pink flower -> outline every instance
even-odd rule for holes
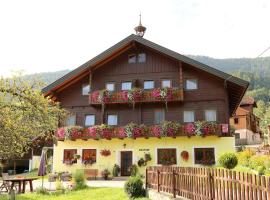
[[[172,137],[176,135],[175,130],[173,128],[169,127],[167,130],[167,136],[168,136]]]
[[[135,127],[133,130],[133,137],[136,138],[142,136],[142,131],[140,127]]]
[[[122,91],[121,94],[122,100],[127,101],[128,101],[128,91]]]
[[[97,102],[99,97],[99,91],[95,91],[91,94],[91,98],[93,102]]]
[[[62,128],[59,128],[57,131],[57,137],[63,139],[65,138],[65,130],[62,126]]]
[[[154,136],[159,137],[161,136],[161,131],[162,131],[160,126],[153,126],[151,129],[152,132]]]
[[[71,138],[75,139],[79,139],[77,138],[81,137],[81,133],[78,129],[74,128],[71,130],[71,136],[70,134]]]
[[[185,127],[185,131],[190,135],[194,133],[195,129],[195,127],[193,123],[188,123]]]
[[[112,135],[111,130],[110,130],[106,128],[102,130],[102,137],[106,139],[110,139]]]
[[[167,100],[169,100],[173,99],[173,95],[172,88],[168,88],[167,93]]]
[[[160,89],[156,88],[157,89],[153,89],[152,94],[153,97],[159,99],[160,97]]]
[[[97,128],[95,127],[89,127],[87,130],[87,135],[85,135],[91,138],[97,138]]]
[[[118,133],[118,137],[121,138],[125,138],[126,137],[125,128],[121,128],[123,127],[119,128]]]

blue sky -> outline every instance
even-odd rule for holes
[[[147,28],[145,38],[183,54],[203,55],[218,58],[243,57],[255,57],[270,45],[270,1],[266,0],[171,0],[164,1],[150,0],[138,0],[134,1],[124,0],[107,1],[103,0],[94,1],[86,0],[23,0],[0,0],[0,75],[8,76],[12,70],[23,70],[27,73],[73,69],[134,32],[133,28],[138,24],[138,15],[142,11],[142,22]],[[263,55],[270,56],[270,51]]]

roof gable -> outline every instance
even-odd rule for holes
[[[181,61],[190,65],[198,69],[213,75],[219,78],[224,80],[224,86],[229,88],[233,92],[228,94],[230,101],[233,101],[230,106],[231,113],[230,114],[234,113],[240,103],[243,96],[249,84],[248,82],[233,76],[226,73],[204,64],[185,56],[152,42],[137,35],[131,34],[131,35],[122,40],[108,49],[77,68],[62,77],[44,88],[43,88],[42,92],[46,95],[48,95],[58,88],[65,84],[70,80],[74,79],[80,75],[87,72],[105,60],[116,54],[116,52],[124,51],[134,43],[136,42],[154,50],[164,54],[174,59]]]

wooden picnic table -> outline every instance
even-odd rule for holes
[[[18,193],[25,193],[25,191],[26,183],[29,182],[30,187],[30,191],[33,192],[33,183],[32,183],[33,181],[39,179],[37,178],[33,178],[17,177],[14,177],[10,178],[4,180],[6,181],[10,181],[11,183],[11,189],[13,189],[13,188],[17,182],[18,184]]]

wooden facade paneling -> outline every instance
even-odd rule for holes
[[[184,91],[184,102],[174,102],[168,103],[168,109],[165,115],[165,120],[178,121],[183,122],[183,111],[188,110],[194,110],[196,114],[196,120],[204,120],[204,110],[209,109],[217,109],[217,119],[219,123],[228,123],[228,115],[229,111],[227,91],[222,81],[208,74],[196,70],[190,65],[176,61],[175,60],[144,48],[138,46],[123,53],[114,59],[102,66],[94,70],[91,70],[91,74],[84,77],[58,93],[56,95],[62,106],[77,115],[77,124],[83,126],[84,120],[86,114],[96,114],[96,124],[102,123],[101,106],[90,106],[89,101],[89,96],[82,96],[82,85],[91,81],[91,91],[104,89],[107,82],[114,82],[116,85],[116,91],[121,91],[121,82],[138,80],[138,86],[143,88],[143,80],[155,80],[155,88],[160,87],[162,79],[168,79],[172,80],[172,87],[178,88],[183,87],[186,79],[194,78],[198,80],[198,89],[193,91]],[[137,104],[133,110],[132,105],[105,105],[105,123],[107,114],[118,114],[119,125],[124,125],[130,122],[142,123],[150,125],[154,123],[154,111],[157,109],[165,109],[165,104],[162,102],[158,103],[153,103]],[[146,63],[128,64],[128,54],[146,53]]]

